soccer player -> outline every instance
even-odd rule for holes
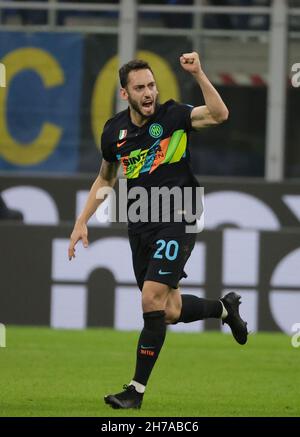
[[[119,71],[122,99],[128,101],[128,109],[119,113],[105,124],[101,139],[101,145],[103,157],[100,172],[91,189],[85,207],[77,220],[70,238],[69,255],[70,261],[75,255],[75,245],[81,239],[85,248],[88,244],[87,222],[102,201],[96,199],[96,192],[102,187],[114,187],[120,163],[128,184],[126,188],[143,187],[151,197],[153,187],[179,188],[182,193],[185,187],[192,187],[196,192],[197,182],[189,167],[188,135],[191,130],[198,130],[221,123],[228,118],[228,110],[222,99],[201,68],[199,56],[196,52],[183,54],[180,58],[181,67],[193,76],[203,93],[205,105],[193,107],[170,100],[162,104],[158,104],[158,92],[153,72],[146,62],[139,60],[133,60],[122,66]],[[148,380],[164,342],[167,324],[186,323],[209,318],[219,318],[230,326],[234,338],[240,344],[245,344],[247,340],[247,323],[242,320],[239,314],[240,296],[232,292],[218,300],[201,299],[193,295],[181,295],[178,286],[180,279],[187,276],[183,270],[195,243],[196,233],[186,233],[186,225],[185,210],[170,203],[172,217],[167,223],[160,212],[158,221],[151,221],[151,213],[146,221],[136,221],[131,217],[130,210],[133,200],[128,197],[128,232],[137,284],[142,292],[142,303],[144,326],[140,334],[137,348],[135,373],[129,384],[124,386],[122,392],[105,396],[104,401],[114,408],[140,408]],[[179,213],[183,216],[181,222],[176,219]],[[144,213],[148,212],[150,202],[144,208]],[[194,195],[192,203],[196,200]]]

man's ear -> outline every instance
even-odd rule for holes
[[[128,100],[128,94],[125,88],[120,88],[120,96],[122,100]]]

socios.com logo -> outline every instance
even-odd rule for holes
[[[157,123],[153,123],[155,124],[151,124],[149,128],[149,134],[154,138],[159,138],[161,137],[163,133],[163,129],[161,125]]]

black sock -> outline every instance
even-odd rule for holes
[[[182,295],[182,307],[180,316],[176,323],[181,322],[187,323],[199,320],[210,318],[220,318],[222,314],[223,310],[222,303],[218,300],[214,300],[199,298],[193,295],[184,294],[186,295]]]
[[[143,314],[144,322],[144,327],[140,335],[137,348],[137,357],[135,374],[133,380],[145,385],[146,385],[158,356],[165,339],[166,332],[165,315],[165,311],[151,311]]]

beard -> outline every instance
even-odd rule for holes
[[[151,118],[156,111],[158,105],[157,98],[153,101],[154,110],[152,114],[144,114],[141,109],[140,106],[137,101],[128,96],[128,101],[133,110],[137,112],[140,116],[146,119]]]

